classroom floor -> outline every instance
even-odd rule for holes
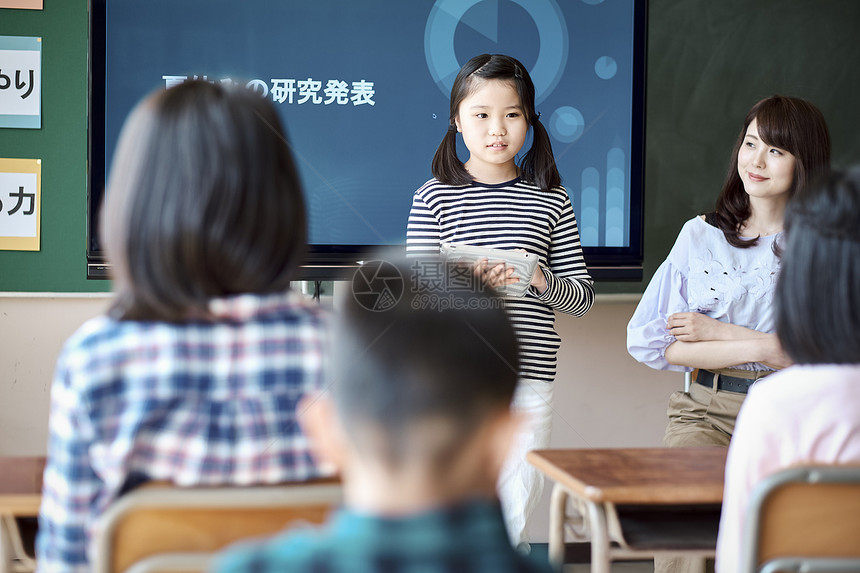
[[[613,562],[610,570],[614,573],[653,573],[654,569],[654,565],[653,560],[642,560],[638,561]],[[576,563],[563,566],[563,573],[590,573],[591,568],[589,563]],[[548,544],[544,543],[533,543],[530,548],[535,554],[545,558],[548,550]],[[586,561],[588,558],[588,544],[578,544],[581,546],[575,551],[578,555],[574,560]]]
[[[654,566],[652,561],[638,561],[634,562],[613,562],[610,570],[614,573],[653,573]],[[566,565],[563,569],[563,573],[590,573],[590,564],[576,564],[574,565]]]

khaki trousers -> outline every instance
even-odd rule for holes
[[[746,394],[722,391],[706,387],[694,382],[691,386],[689,393],[681,391],[675,392],[670,398],[667,410],[669,421],[663,440],[664,447],[677,447],[728,446],[733,432],[737,416]],[[714,571],[713,560],[680,556],[655,558],[655,572],[664,573],[702,573]]]
[[[689,394],[682,391],[675,392],[670,398],[667,411],[669,421],[663,440],[664,447],[728,446],[740,408],[747,394],[723,391],[717,391],[694,382],[691,386]]]

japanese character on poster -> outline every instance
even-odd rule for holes
[[[41,209],[41,159],[0,159],[0,250],[40,251]]]
[[[354,106],[376,106],[374,98],[376,94],[375,83],[364,79],[351,82],[351,88],[348,82],[340,79],[316,80],[312,78],[303,79],[289,78],[271,78],[271,88],[265,79],[253,79],[244,84],[247,88],[264,97],[271,97],[274,104],[301,105],[343,106],[350,103]],[[229,78],[213,78],[203,75],[163,75],[162,79],[167,89],[190,79],[227,83],[237,83]]]
[[[40,129],[41,123],[41,37],[0,36],[0,127]]]

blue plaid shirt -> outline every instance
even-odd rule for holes
[[[266,541],[241,544],[219,556],[214,568],[215,573],[277,573],[291,571],[337,573],[367,573],[388,572],[411,573],[479,573],[550,572],[549,563],[518,554],[510,545],[499,505],[485,500],[472,500],[456,506],[402,518],[387,518],[357,513],[347,509],[337,512],[323,529],[308,528],[295,529]]]
[[[310,458],[309,443],[297,426],[296,404],[303,394],[323,387],[323,363],[328,344],[323,311],[294,293],[261,296],[245,295],[213,300],[209,305],[215,320],[174,324],[159,322],[118,321],[105,316],[88,321],[67,341],[59,358],[51,394],[50,436],[37,541],[38,570],[43,571],[88,571],[87,548],[96,519],[129,482],[145,479],[170,480],[180,485],[249,484],[303,480],[321,475]]]

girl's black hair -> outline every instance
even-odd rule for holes
[[[797,190],[826,175],[830,167],[830,137],[824,117],[818,108],[809,101],[793,97],[775,95],[759,101],[748,112],[732,153],[730,166],[716,203],[714,220],[717,227],[722,230],[727,241],[737,248],[748,248],[756,244],[757,240],[741,239],[740,230],[751,214],[749,198],[738,171],[738,152],[743,144],[747,129],[753,120],[757,121],[758,135],[765,144],[786,150],[795,157],[795,171],[789,197],[793,196]]]
[[[448,129],[433,158],[432,175],[443,183],[451,185],[468,185],[473,179],[457,156],[456,143],[456,120],[461,102],[474,92],[483,80],[499,80],[511,82],[519,95],[527,123],[533,128],[533,144],[521,160],[519,165],[521,179],[533,183],[545,191],[561,185],[561,179],[554,158],[550,139],[535,110],[535,87],[526,69],[516,58],[498,54],[482,54],[471,59],[461,68],[454,82],[451,93]]]
[[[121,319],[176,321],[207,317],[209,299],[244,293],[286,292],[301,263],[306,249],[306,215],[301,185],[280,120],[270,102],[246,89],[201,81],[191,81],[151,95],[137,106],[123,128],[109,179],[102,221],[108,257],[113,265],[117,294],[111,314]]]
[[[860,169],[845,173],[836,173],[827,180],[800,191],[786,209],[785,230],[787,239],[782,258],[782,266],[775,292],[775,306],[777,335],[784,350],[798,364],[860,364],[860,244]]]

